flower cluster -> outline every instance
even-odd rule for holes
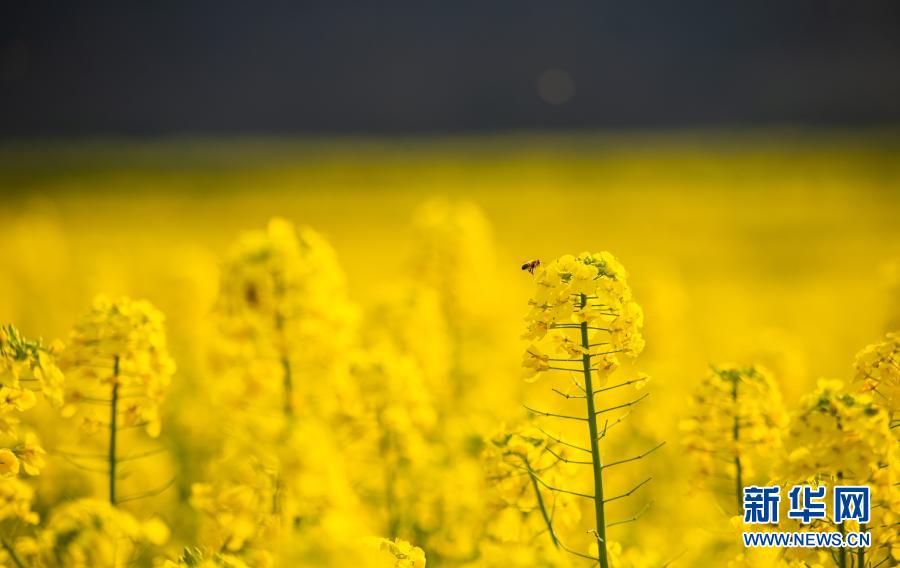
[[[857,354],[854,364],[856,376],[856,380],[862,382],[865,390],[874,392],[881,401],[890,409],[895,412],[900,410],[900,332],[888,333],[883,341],[868,346]]]
[[[196,547],[189,547],[184,549],[181,555],[175,560],[168,559],[163,562],[162,568],[250,568],[250,565],[245,562],[241,559],[233,555],[226,553],[216,552],[208,553],[201,549]]]
[[[485,447],[485,462],[488,479],[494,486],[497,497],[497,512],[490,529],[491,536],[501,542],[521,542],[536,534],[547,533],[552,543],[558,546],[556,531],[569,531],[577,525],[581,518],[580,508],[573,495],[551,491],[548,487],[561,487],[572,480],[571,473],[558,466],[568,460],[569,450],[560,442],[555,441],[537,427],[529,426],[521,429],[501,428]]]
[[[784,472],[800,481],[814,481],[824,479],[838,479],[863,483],[876,474],[896,445],[890,434],[887,414],[876,405],[870,395],[847,392],[842,381],[820,380],[817,389],[802,399],[786,433],[783,437],[787,459]]]
[[[252,566],[268,566],[282,562],[302,565],[335,553],[351,535],[368,534],[365,516],[359,514],[359,503],[351,485],[345,480],[348,473],[334,444],[334,433],[318,421],[304,416],[295,416],[286,426],[279,421],[278,432],[269,432],[262,416],[253,421],[246,415],[240,415],[245,433],[234,432],[227,440],[221,454],[206,468],[205,481],[192,484],[191,505],[200,515],[200,527],[196,543],[201,549],[224,552]],[[372,475],[371,471],[359,471],[361,477]]]
[[[138,301],[122,298],[113,301],[102,295],[95,300],[91,309],[77,324],[61,359],[61,365],[66,373],[66,405],[63,410],[65,416],[77,416],[84,427],[93,432],[106,428],[143,428],[152,438],[159,435],[161,426],[159,406],[168,391],[175,366],[168,352],[163,314],[147,301]]]
[[[222,316],[221,325],[235,337],[248,341],[261,341],[272,346],[277,354],[290,353],[299,346],[323,348],[327,346],[341,347],[341,340],[347,340],[348,324],[354,319],[355,311],[346,298],[344,276],[338,265],[334,251],[323,237],[309,228],[296,229],[289,221],[277,218],[270,221],[266,231],[246,231],[232,246],[222,266],[217,312]]]
[[[192,485],[191,504],[202,516],[200,541],[208,544],[210,548],[233,556],[236,561],[252,560],[257,566],[267,566],[272,564],[271,554],[264,549],[254,550],[247,545],[263,540],[272,541],[278,530],[277,505],[276,494],[278,490],[277,473],[255,457],[233,455],[216,466],[214,470],[217,475],[211,483],[196,483]],[[244,551],[245,546],[252,550]]]
[[[100,298],[76,325],[67,348],[26,339],[10,326],[0,327],[0,567],[133,566],[148,568],[271,568],[278,566],[418,568],[428,565],[464,568],[573,568],[590,564],[608,568],[646,568],[666,565],[814,567],[832,566],[831,551],[741,550],[741,516],[725,523],[741,485],[869,485],[872,489],[872,548],[832,555],[840,568],[871,568],[900,562],[897,424],[897,333],[859,352],[855,382],[848,388],[826,381],[787,415],[774,377],[760,367],[719,366],[703,377],[702,366],[711,351],[754,341],[740,325],[691,318],[723,310],[687,309],[694,292],[660,267],[644,294],[660,340],[651,363],[659,375],[703,378],[685,406],[685,381],[664,381],[659,391],[661,413],[636,410],[647,376],[630,367],[644,346],[642,308],[633,300],[625,269],[606,251],[525,264],[533,279],[515,265],[494,264],[487,222],[473,206],[434,201],[418,211],[409,265],[393,249],[353,268],[366,303],[351,302],[335,250],[317,233],[279,219],[237,238],[219,268],[212,251],[166,249],[164,260],[135,275],[160,305],[173,309],[171,328],[148,302]],[[78,281],[64,300],[13,305],[28,326],[68,327],[69,299],[84,296]],[[775,329],[776,357],[762,356],[793,400],[806,379],[802,356],[780,365],[780,350],[799,339]],[[651,484],[642,460],[665,444],[650,441],[681,423],[684,452],[660,452],[664,484]],[[0,274],[0,309],[19,297],[53,298],[47,293],[8,291],[8,272]],[[524,346],[518,343],[515,317],[528,297],[523,282],[531,283]],[[724,478],[729,503],[683,495],[687,487],[718,494]],[[116,276],[111,289],[125,288],[132,277],[100,259],[96,265]],[[507,354],[525,347],[522,382]],[[838,530],[825,519],[805,528],[787,519],[788,529]],[[47,263],[43,255],[32,255],[31,281]],[[170,384],[175,369],[168,348],[179,358],[179,380]],[[696,339],[730,329],[707,346]],[[628,417],[635,424],[626,437],[620,434]]]
[[[423,550],[402,539],[398,538],[391,540],[383,538],[376,538],[371,541],[372,546],[377,547],[378,553],[376,557],[371,564],[371,568],[425,568],[426,564],[426,558]]]
[[[804,483],[824,483],[828,485],[868,485],[872,490],[872,519],[867,527],[873,534],[872,558],[881,553],[900,561],[900,494],[895,487],[900,476],[900,449],[891,433],[887,411],[875,404],[870,394],[849,392],[841,381],[821,380],[816,390],[802,398],[783,439],[785,450],[783,462],[780,466],[779,480],[785,485]]]
[[[92,499],[79,499],[67,503],[54,510],[46,526],[37,539],[22,538],[16,547],[20,557],[31,565],[64,568],[91,568],[99,566],[118,566],[133,562],[136,554],[143,545],[163,545],[169,538],[169,531],[166,525],[156,518],[141,522],[128,513],[104,501]]]
[[[253,404],[260,413],[279,408],[292,415],[298,400],[306,396],[325,402],[329,398],[311,393],[326,386],[327,381],[314,380],[334,376],[334,363],[348,347],[353,336],[357,312],[346,296],[344,277],[332,248],[322,236],[308,228],[297,229],[288,221],[277,218],[270,221],[266,230],[245,232],[233,244],[222,265],[216,311],[217,341],[213,359],[214,371],[222,377],[217,386],[226,402],[245,411]]]
[[[231,431],[227,432],[217,457],[206,467],[206,482],[193,484],[191,504],[201,513],[200,550],[217,550],[251,566],[269,565],[277,558],[299,562],[329,554],[319,548],[333,543],[319,531],[350,530],[338,501],[351,501],[339,463],[321,456],[334,456],[337,418],[347,415],[344,403],[359,396],[343,397],[350,376],[348,356],[355,333],[356,310],[346,297],[343,274],[331,246],[318,234],[307,228],[297,230],[287,221],[273,218],[266,230],[243,233],[232,247],[223,264],[215,312],[216,336],[211,370],[218,377],[212,397],[228,405]]]
[[[39,341],[33,341],[23,338],[17,329],[11,325],[0,326],[0,406],[0,414],[10,406],[20,411],[31,407],[35,400],[34,392],[41,392],[50,402],[59,405],[62,400],[63,375],[55,363],[55,358],[62,349],[62,344],[57,342],[50,346],[45,346]]]
[[[10,325],[5,325],[0,328],[0,442],[0,521],[15,519],[32,524],[38,522],[38,515],[30,509],[35,490],[19,475],[37,476],[45,465],[45,452],[38,438],[33,432],[22,429],[19,414],[34,407],[37,400],[35,392],[40,393],[53,405],[61,404],[63,376],[56,364],[56,356],[62,346],[58,343],[46,348],[40,341],[33,341],[23,338],[16,328]]]
[[[355,484],[366,499],[382,504],[379,508],[385,512],[384,534],[411,534],[415,531],[414,518],[407,512],[418,507],[429,492],[424,473],[437,456],[429,450],[430,440],[437,434],[434,428],[437,418],[429,393],[424,384],[422,374],[416,362],[388,345],[382,344],[355,353],[351,358],[350,371],[355,387],[366,393],[365,397],[346,397],[342,405],[347,413],[347,422],[343,431],[348,439],[347,451],[367,456],[367,460],[379,465],[356,477]],[[406,503],[408,507],[398,507],[396,503]]]
[[[542,506],[543,516],[554,545],[576,557],[595,561],[603,568],[609,568],[616,560],[617,550],[607,538],[607,528],[636,520],[646,509],[629,519],[610,521],[607,517],[607,503],[628,497],[652,479],[648,477],[623,494],[611,498],[603,492],[606,484],[604,471],[611,467],[639,460],[661,447],[663,443],[634,456],[606,463],[599,447],[610,428],[621,422],[646,395],[619,404],[597,405],[622,393],[621,388],[630,385],[640,388],[648,381],[645,375],[610,386],[604,386],[620,364],[619,356],[634,358],[644,349],[642,308],[632,298],[624,267],[608,252],[567,255],[546,264],[534,264],[535,293],[529,302],[531,308],[526,317],[527,331],[523,337],[533,342],[524,353],[523,366],[525,381],[534,381],[540,374],[555,371],[571,380],[572,384],[564,391],[554,387],[553,391],[567,403],[578,402],[578,411],[550,412],[525,406],[532,414],[587,425],[580,435],[588,434],[587,443],[563,443],[561,438],[553,440],[560,446],[559,452],[547,446],[546,450],[558,460],[590,471],[593,490],[589,492],[551,485],[535,475],[531,467],[525,468],[534,483],[555,494],[567,495],[592,501],[594,510],[588,553],[580,552],[563,543],[556,535],[552,518]],[[581,451],[577,459],[569,459],[560,453],[563,446]],[[611,421],[606,414],[618,410],[625,412]],[[521,456],[528,458],[528,453],[516,452]],[[540,487],[536,493],[540,503]]]
[[[686,449],[694,455],[700,473],[706,480],[726,478],[732,482],[729,492],[736,491],[740,503],[743,485],[767,481],[765,465],[771,460],[766,457],[779,448],[782,429],[786,425],[787,417],[778,386],[767,371],[757,366],[744,367],[725,365],[713,368],[700,384],[690,399],[688,416],[681,422],[682,441]]]
[[[643,350],[644,340],[641,332],[643,325],[643,311],[633,299],[624,267],[609,252],[583,253],[578,256],[566,255],[552,262],[538,266],[534,273],[536,292],[530,302],[531,308],[526,317],[527,331],[524,337],[533,342],[524,355],[523,366],[526,379],[535,379],[540,373],[557,368],[579,371],[566,363],[581,362],[584,355],[591,355],[602,377],[606,377],[619,366],[618,355],[635,357]]]

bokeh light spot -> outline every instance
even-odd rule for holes
[[[539,77],[537,87],[540,98],[546,102],[553,105],[559,105],[567,103],[574,97],[575,91],[575,85],[570,73],[562,69],[557,68],[544,71]]]

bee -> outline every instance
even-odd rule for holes
[[[522,271],[527,271],[531,274],[534,274],[534,270],[539,266],[540,266],[541,262],[538,258],[524,263],[521,267]]]

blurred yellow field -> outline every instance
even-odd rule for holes
[[[892,134],[845,133],[827,134],[683,134],[410,140],[175,140],[0,145],[2,253],[0,322],[44,344],[27,356],[7,328],[0,379],[7,398],[0,417],[15,462],[0,479],[0,527],[8,566],[425,566],[618,566],[893,566],[900,562],[897,436],[897,340],[885,336],[900,326],[900,144]],[[871,549],[842,559],[823,549],[744,549],[733,458],[746,485],[844,479],[870,484],[879,510]],[[598,388],[630,383],[597,395],[598,408],[633,409],[621,424],[601,418],[599,450],[606,463],[640,457],[604,471],[605,505],[607,532],[596,525],[596,500],[570,495],[595,488],[582,390],[589,376]],[[25,469],[28,432],[47,452],[38,476]],[[803,417],[827,399],[839,424],[808,426]],[[731,419],[755,437],[754,442],[716,441]],[[151,402],[107,407],[110,387]],[[746,403],[731,405],[725,385],[753,384]],[[613,337],[580,345],[581,322]],[[600,368],[569,381],[583,354]],[[584,303],[561,314],[551,304],[572,295]],[[19,391],[44,390],[35,405],[16,402]],[[589,299],[613,296],[588,318]],[[832,461],[800,460],[812,447]],[[520,268],[531,259],[542,260],[534,274]],[[591,285],[574,289],[581,270]],[[580,415],[579,422],[541,414]]]

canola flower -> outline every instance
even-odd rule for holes
[[[780,449],[781,439],[788,418],[778,386],[769,372],[760,366],[719,365],[711,368],[690,397],[686,415],[679,423],[682,445],[694,461],[695,470],[700,482],[697,487],[707,488],[714,497],[725,496],[726,505],[716,503],[730,522],[720,516],[718,525],[727,529],[710,531],[708,546],[731,550],[740,547],[744,491],[745,486],[766,484],[771,477],[771,455]],[[734,557],[728,559],[729,566],[784,565],[777,555],[741,547]]]
[[[98,474],[108,477],[109,405],[88,399],[111,396],[111,365],[105,361],[92,377],[83,354],[98,348],[93,341],[73,342],[65,351],[6,332],[0,364],[0,423],[7,434],[0,446],[0,566],[262,567],[287,566],[414,568],[433,566],[474,568],[595,565],[605,553],[608,566],[655,568],[687,551],[677,565],[775,566],[781,568],[895,565],[897,469],[885,433],[898,434],[887,395],[896,374],[891,336],[863,351],[857,361],[857,382],[828,392],[821,422],[808,437],[826,435],[832,446],[789,441],[802,430],[802,414],[816,405],[804,398],[787,429],[775,428],[781,411],[774,379],[761,369],[724,366],[706,377],[682,420],[689,451],[667,456],[667,468],[728,476],[730,500],[738,455],[744,479],[766,481],[769,465],[757,455],[762,439],[782,460],[773,483],[811,477],[831,485],[844,478],[873,486],[873,549],[847,551],[843,563],[837,551],[756,551],[733,555],[741,540],[697,539],[689,511],[705,506],[684,496],[654,527],[629,523],[646,511],[623,499],[635,491],[625,470],[654,449],[642,439],[678,421],[683,388],[672,388],[666,400],[674,418],[634,413],[636,435],[620,443],[623,417],[643,398],[624,386],[642,387],[648,378],[625,370],[643,346],[642,314],[625,285],[624,270],[604,254],[581,255],[537,269],[523,371],[533,386],[524,386],[503,354],[517,348],[514,334],[497,334],[513,317],[503,317],[502,302],[514,297],[517,266],[508,267],[509,287],[493,288],[491,245],[484,217],[476,210],[444,202],[416,219],[415,255],[408,273],[390,271],[391,291],[359,314],[348,296],[335,252],[318,234],[275,219],[266,229],[241,235],[222,262],[218,296],[208,319],[217,281],[211,269],[202,287],[209,295],[181,312],[190,295],[162,284],[172,278],[104,266],[101,277],[85,269],[90,290],[112,276],[110,289],[151,290],[173,321],[164,342],[179,359],[178,393],[154,399],[155,410],[129,410],[123,393],[116,439],[116,506],[64,460],[86,461],[74,454],[99,456]],[[652,353],[658,372],[670,376],[699,353],[686,319],[659,331],[660,302],[643,295],[655,322],[653,348],[667,341],[669,354],[678,354],[667,335],[683,338],[684,359]],[[176,489],[150,501],[123,490],[162,476],[166,464],[131,461],[159,442],[179,473]],[[584,356],[590,357],[603,486],[606,538],[598,539],[594,460],[589,433]],[[66,322],[40,318],[66,312],[66,303],[45,297],[23,315],[29,327],[49,330]],[[556,393],[530,413],[537,417],[523,422],[517,412],[522,390],[547,386]],[[64,401],[63,406],[93,437],[76,432],[48,406]],[[31,295],[0,278],[7,307]],[[186,421],[204,432],[189,440],[176,427]],[[787,457],[805,449],[822,459],[795,462]],[[780,374],[783,388],[802,383],[802,375]],[[160,391],[165,392],[172,373],[159,364]],[[596,315],[579,305],[580,293],[598,305]],[[734,386],[747,409],[731,407]],[[700,377],[703,361],[697,362],[684,377]],[[736,329],[733,344],[753,342]],[[65,387],[56,359],[73,381]],[[588,326],[588,347],[582,344],[581,324]],[[672,526],[686,526],[674,543]],[[149,348],[138,366],[156,357]],[[78,435],[80,446],[61,450]]]
[[[250,568],[250,565],[239,558],[226,553],[216,552],[207,552],[197,547],[186,547],[181,554],[174,560],[168,559],[163,562],[162,568]]]
[[[4,550],[0,554],[8,557],[13,564],[21,566],[23,561],[16,549],[18,542],[13,540],[18,524],[36,525],[40,518],[32,508],[34,489],[24,478],[37,476],[46,465],[46,452],[37,436],[31,431],[23,430],[19,416],[36,405],[38,392],[52,405],[61,404],[63,376],[56,363],[56,356],[62,347],[58,342],[47,348],[41,341],[27,340],[13,325],[0,326],[0,440],[3,444],[0,448],[0,544]]]
[[[526,319],[527,331],[524,337],[532,342],[522,358],[525,379],[532,381],[549,372],[565,373],[572,382],[567,391],[553,390],[567,400],[583,401],[584,409],[575,415],[528,409],[535,415],[581,422],[587,426],[590,446],[571,444],[586,456],[581,460],[569,462],[592,467],[593,494],[542,484],[547,490],[589,500],[594,506],[593,549],[597,554],[580,552],[559,541],[559,546],[574,555],[597,562],[604,568],[610,567],[610,544],[607,538],[607,528],[621,521],[610,522],[606,515],[606,505],[610,502],[629,496],[651,479],[646,479],[622,495],[610,496],[604,493],[604,473],[608,468],[639,459],[647,454],[604,464],[599,442],[607,435],[610,424],[608,413],[631,407],[643,400],[643,396],[618,405],[601,408],[599,394],[633,384],[641,385],[647,380],[644,376],[607,387],[610,375],[620,366],[620,357],[635,358],[644,348],[642,308],[633,300],[624,267],[608,252],[564,256],[549,263],[538,265],[534,271],[535,290]],[[570,394],[572,387],[577,387],[575,394]],[[611,426],[622,420],[622,415]]]
[[[17,544],[24,553],[22,563],[27,562],[31,565],[65,568],[91,568],[101,566],[124,566],[135,563],[146,551],[146,547],[162,545],[169,537],[168,527],[158,519],[154,518],[143,522],[107,501],[95,499],[78,499],[61,505],[54,510],[46,526],[35,540],[29,539]]]
[[[265,231],[250,231],[242,234],[230,249],[223,264],[216,310],[219,338],[217,368],[227,373],[239,373],[239,383],[232,386],[234,399],[244,405],[248,399],[276,399],[286,415],[293,414],[302,395],[322,383],[321,375],[348,346],[354,333],[355,309],[346,297],[344,278],[333,250],[323,237],[310,228],[297,229],[286,220],[276,218],[270,221]],[[280,377],[279,381],[270,380],[274,376]]]
[[[11,407],[18,411],[26,410],[35,403],[35,392],[40,393],[52,403],[58,405],[62,403],[62,390],[63,376],[54,360],[63,347],[59,341],[46,347],[41,342],[25,339],[13,325],[5,325],[0,328],[0,389],[2,406],[0,412],[5,411]]]
[[[875,402],[885,407],[891,416],[891,428],[896,430],[900,425],[900,374],[900,332],[887,333],[884,340],[866,347],[857,354],[854,362],[855,372],[855,380],[860,383],[863,391],[872,393]]]
[[[205,467],[205,480],[193,483],[191,505],[200,513],[199,550],[215,550],[253,566],[269,566],[277,560],[302,562],[331,554],[338,533],[364,530],[364,517],[350,513],[358,504],[341,461],[322,457],[340,454],[335,440],[341,419],[346,413],[342,405],[351,375],[348,353],[355,335],[356,310],[346,297],[344,278],[332,247],[319,235],[309,228],[296,229],[286,220],[273,219],[265,230],[243,233],[225,256],[220,279],[220,288],[214,312],[217,331],[211,368],[220,378],[215,396],[230,408],[220,455]]]
[[[412,533],[400,531],[399,536],[414,540],[428,552],[434,563],[457,565],[479,557],[479,540],[485,532],[489,514],[483,494],[486,488],[480,458],[486,428],[496,425],[495,409],[509,400],[509,394],[480,379],[498,372],[496,354],[500,337],[496,308],[498,300],[506,297],[497,285],[497,268],[490,226],[481,210],[470,203],[435,199],[424,204],[413,213],[413,234],[408,283],[398,286],[368,314],[361,341],[414,361],[421,376],[421,389],[430,400],[435,419],[442,427],[426,432],[427,451],[414,474],[406,467],[390,477],[415,478],[416,491],[404,505]]]
[[[100,295],[94,302],[90,311],[80,319],[72,333],[69,344],[62,356],[61,364],[66,374],[66,403],[63,409],[63,416],[76,418],[81,426],[90,434],[102,433],[106,438],[106,464],[108,468],[108,501],[115,506],[120,497],[117,490],[120,464],[124,457],[120,451],[120,436],[127,430],[141,429],[151,437],[158,437],[161,429],[160,406],[170,385],[175,365],[168,352],[163,314],[148,302],[123,298],[112,300]]]
[[[195,544],[201,550],[214,550],[252,566],[307,565],[319,559],[336,557],[355,535],[370,534],[368,523],[349,477],[349,470],[340,458],[340,450],[333,445],[332,434],[317,421],[296,415],[291,421],[291,428],[271,441],[264,436],[254,437],[257,432],[265,434],[264,416],[259,421],[241,422],[241,426],[248,429],[248,436],[228,438],[220,456],[208,465],[202,478],[191,485],[190,505],[200,515]]]
[[[278,485],[277,474],[254,455],[226,455],[213,471],[216,475],[211,482],[193,484],[190,501],[193,507],[203,515],[199,538],[208,548],[222,553],[223,557],[206,560],[209,565],[236,566],[248,565],[271,566],[273,562],[271,553],[263,548],[256,550],[244,550],[248,543],[263,542],[267,540],[271,543],[278,534],[278,522],[276,514]],[[187,550],[180,565],[191,566],[202,566],[207,565],[202,563],[191,564],[196,555]],[[199,563],[201,555],[195,558]]]
[[[777,384],[766,370],[757,366],[741,367],[730,364],[712,368],[690,399],[688,417],[681,422],[683,446],[694,456],[700,476],[708,481],[719,481],[724,478],[730,482],[728,489],[736,499],[735,516],[743,510],[743,486],[767,482],[766,456],[780,447],[782,430],[786,424],[787,416]]]
[[[805,483],[833,485],[865,485],[871,488],[871,522],[865,527],[872,532],[872,548],[858,548],[853,554],[856,566],[876,565],[900,561],[900,493],[896,490],[900,477],[900,449],[891,433],[889,417],[884,409],[875,404],[871,395],[849,391],[841,381],[820,380],[817,389],[802,398],[784,435],[784,455],[777,477],[784,486]],[[850,568],[854,561],[847,548],[841,548],[834,555],[835,564],[840,568]],[[828,519],[814,522],[812,526],[823,525],[832,530],[850,531],[860,528],[854,521],[835,526]],[[803,556],[805,551],[790,549],[789,554]]]
[[[450,400],[454,397],[451,368],[452,350],[449,329],[441,303],[440,295],[432,288],[421,283],[400,287],[387,298],[381,301],[365,314],[365,319],[378,324],[364,326],[358,340],[365,344],[378,346],[373,350],[383,347],[401,356],[411,358],[420,371],[422,383],[421,388],[427,390],[431,399]],[[450,414],[446,406],[435,404],[435,411]]]
[[[420,548],[411,544],[404,540],[398,538],[391,540],[383,538],[373,538],[368,543],[368,547],[377,547],[378,553],[370,568],[425,568],[426,564],[426,557],[424,551]]]
[[[386,516],[384,533],[390,535],[413,534],[416,529],[414,519],[409,518],[408,512],[416,508],[415,504],[428,489],[422,482],[422,473],[434,458],[429,447],[437,417],[428,392],[424,387],[422,373],[415,361],[382,343],[355,354],[351,363],[351,374],[357,387],[367,393],[366,397],[347,400],[344,406],[348,413],[353,444],[348,447],[349,451],[365,452],[371,455],[371,462],[379,465],[379,471],[368,471],[355,483],[377,503]]]
[[[427,549],[434,563],[455,565],[477,555],[478,536],[483,530],[486,506],[481,497],[484,485],[478,453],[481,440],[473,432],[473,423],[481,413],[468,406],[464,421],[458,415],[452,365],[452,342],[439,292],[426,284],[415,282],[399,288],[366,314],[367,321],[378,323],[363,327],[359,340],[360,348],[351,354],[350,371],[354,389],[345,391],[341,404],[348,420],[343,431],[344,451],[373,466],[353,477],[362,499],[381,511],[380,533],[413,541]]]
[[[581,512],[575,496],[566,493],[542,491],[544,483],[558,487],[573,481],[571,473],[561,466],[569,449],[555,442],[537,426],[526,426],[516,429],[502,427],[484,448],[488,479],[493,484],[497,495],[495,515],[488,532],[489,538],[499,544],[510,544],[507,553],[524,543],[530,543],[532,556],[528,562],[534,562],[536,558],[548,565],[561,565],[563,558],[554,552],[559,549],[561,536],[574,528],[581,520]],[[533,539],[544,534],[549,538]],[[548,539],[552,546],[547,546]]]

